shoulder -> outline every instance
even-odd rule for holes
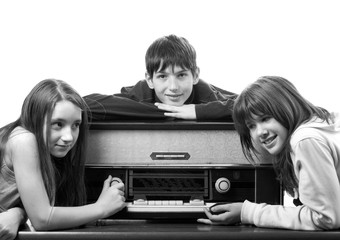
[[[139,101],[147,101],[154,102],[154,90],[149,88],[149,87],[145,79],[139,81],[133,86],[123,87],[121,90],[121,94],[124,94],[126,98],[127,97],[134,100]]]
[[[28,150],[29,151],[36,151],[37,147],[36,138],[34,134],[25,129],[21,127],[16,127],[11,133],[6,144],[5,149],[4,156],[4,160],[9,168],[12,169],[13,164],[13,160],[17,159],[17,156],[21,154],[26,154]]]
[[[318,140],[323,140],[324,138],[324,132],[328,125],[329,124],[325,121],[321,121],[320,119],[314,119],[302,124],[296,129],[292,135],[291,140],[291,145],[295,145],[299,142],[305,140],[311,139]]]
[[[303,146],[307,147],[313,144],[316,146],[323,146],[327,148],[334,149],[331,151],[340,151],[340,145],[339,143],[340,139],[340,119],[334,118],[336,119],[330,119],[329,122],[316,118],[315,118],[298,127],[292,135],[290,141],[292,148],[299,146]],[[301,143],[304,142],[304,144]]]
[[[216,87],[215,87],[212,85],[208,83],[201,79],[199,79],[198,83],[194,85],[194,90],[198,90],[202,89],[212,91],[214,91]]]
[[[35,135],[31,132],[22,127],[16,127],[11,133],[8,140],[7,145],[10,149],[21,149],[26,147],[27,146],[32,146],[32,145],[36,146],[36,139]]]
[[[149,89],[149,88],[145,79],[143,80],[138,81],[135,85],[122,87],[121,89],[121,93],[125,93],[125,94],[133,92],[138,92],[142,91],[142,92],[148,89]]]
[[[224,89],[218,87],[208,83],[205,81],[201,79],[199,79],[199,82],[195,85],[194,86],[194,91],[199,92],[206,95],[210,95],[212,94],[218,96],[220,95],[226,97],[230,98],[234,98],[238,95],[234,93]]]

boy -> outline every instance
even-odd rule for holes
[[[145,59],[146,63],[146,70],[145,79],[138,82],[135,86],[125,87],[121,88],[121,93],[112,95],[93,94],[83,97],[91,110],[92,121],[130,120],[145,119],[175,119],[198,120],[198,121],[209,120],[231,121],[232,110],[233,104],[236,94],[223,90],[212,85],[208,84],[199,78],[199,69],[196,64],[196,54],[195,50],[189,42],[184,38],[173,35],[169,35],[158,39],[151,44],[146,53]]]

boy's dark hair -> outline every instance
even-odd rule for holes
[[[154,73],[158,71],[162,71],[169,66],[175,67],[176,65],[184,69],[190,70],[195,77],[197,68],[196,61],[196,52],[194,48],[185,38],[174,35],[168,35],[160,38],[156,40],[151,44],[146,53],[145,60],[147,72],[152,79]]]

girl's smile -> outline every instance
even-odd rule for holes
[[[275,119],[270,116],[262,116],[252,115],[251,120],[247,121],[247,125],[252,139],[257,142],[266,150],[272,155],[276,155],[280,153],[285,145],[288,133],[287,129]]]
[[[262,145],[263,144],[266,145],[267,148],[271,148],[274,144],[275,146],[275,142],[274,140],[276,139],[277,135],[270,137],[265,138],[267,139],[261,140]]]
[[[56,103],[51,119],[51,128],[49,138],[49,149],[51,154],[56,157],[64,157],[72,148],[75,144],[78,138],[79,134],[79,127],[81,123],[81,109],[69,101],[65,100]]]

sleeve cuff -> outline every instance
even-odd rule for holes
[[[253,203],[247,200],[245,200],[242,206],[241,213],[241,220],[242,224],[254,224],[254,218],[256,207],[256,203]]]

